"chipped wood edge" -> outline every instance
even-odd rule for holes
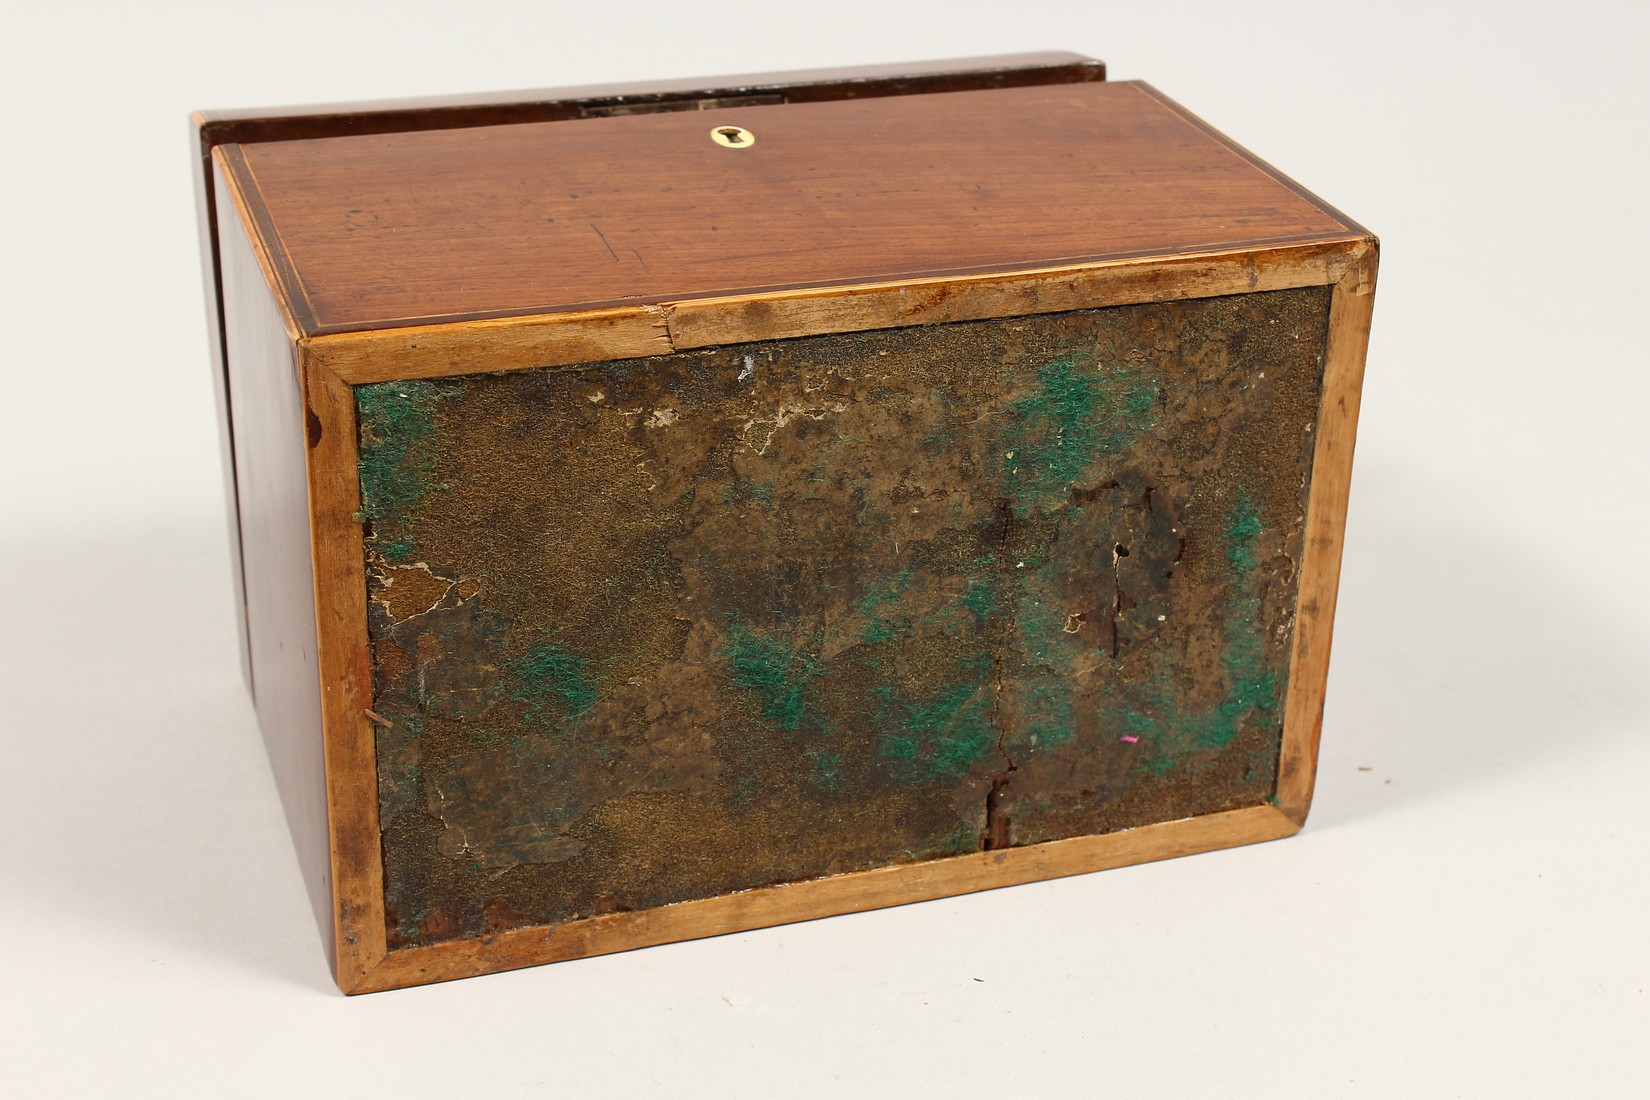
[[[350,384],[567,366],[757,341],[1198,298],[1336,283],[1344,277],[1365,234],[1313,238],[1295,243],[1270,242],[1213,253],[1134,257],[1003,272],[962,274],[681,300],[659,304],[455,322],[306,337],[305,350]]]
[[[306,354],[302,365],[309,439],[308,461],[319,668],[336,933],[336,979],[345,992],[359,985],[386,955],[386,926],[374,725],[366,715],[372,703],[372,673],[367,624],[367,585],[362,527],[356,518],[360,506],[355,398],[352,387]]]
[[[1334,283],[1341,275],[1354,240],[1344,237],[1315,237],[1299,243],[1268,242],[1206,254],[1156,255],[1077,263],[1003,273],[957,275],[672,302],[665,307],[672,344],[678,350],[771,339],[1060,312],[1083,309],[1200,298]]]
[[[673,349],[663,309],[654,305],[534,316],[490,319],[307,337],[305,345],[313,359],[353,385],[467,374],[500,372],[669,354]]]
[[[1363,239],[1347,272],[1334,284],[1328,317],[1322,396],[1318,415],[1309,500],[1275,801],[1280,811],[1298,824],[1305,823],[1314,791],[1358,415],[1378,262],[1378,243],[1372,235]]]
[[[1261,805],[1120,831],[778,885],[644,910],[609,914],[557,925],[517,929],[482,938],[390,951],[379,966],[344,992],[374,992],[803,921],[1160,860],[1281,838],[1297,832],[1299,824],[1272,806]]]

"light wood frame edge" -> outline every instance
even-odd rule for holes
[[[1333,283],[1324,354],[1324,368],[1301,565],[1275,802],[1280,811],[1298,824],[1305,824],[1315,785],[1358,415],[1378,264],[1379,243],[1373,236],[1365,236],[1349,258],[1347,270]]]
[[[1261,242],[1215,252],[1071,263],[1030,270],[938,276],[596,309],[308,336],[304,342],[312,357],[351,384],[570,366],[755,341],[1196,298],[1339,283],[1370,238],[1360,231],[1291,242]]]
[[[379,813],[375,727],[368,715],[372,702],[372,668],[367,629],[367,586],[363,529],[357,517],[360,506],[356,404],[352,387],[305,351],[302,367],[309,432],[308,464],[323,729],[336,930],[335,974],[340,988],[351,993],[382,963],[388,950]]]
[[[1095,836],[1088,836],[783,884],[645,910],[607,914],[559,925],[515,929],[487,937],[393,951],[356,985],[343,987],[346,993],[374,992],[870,910],[1154,861],[1281,838],[1297,832],[1300,825],[1270,805],[1260,805]]]

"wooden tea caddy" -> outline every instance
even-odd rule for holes
[[[197,114],[197,186],[249,684],[308,884],[344,992],[373,991],[991,888],[1282,837],[1302,826],[1312,791],[1377,247],[1374,237],[1141,82],[1108,83],[1099,61],[1047,54],[911,66],[311,109]]]

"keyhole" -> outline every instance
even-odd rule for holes
[[[734,148],[747,148],[755,143],[755,136],[749,131],[741,127],[733,126],[720,126],[712,130],[711,135],[714,141],[725,147]]]

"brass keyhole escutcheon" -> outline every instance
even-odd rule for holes
[[[731,148],[747,148],[755,143],[755,135],[742,127],[725,125],[713,128],[711,135],[714,141],[723,146]]]

